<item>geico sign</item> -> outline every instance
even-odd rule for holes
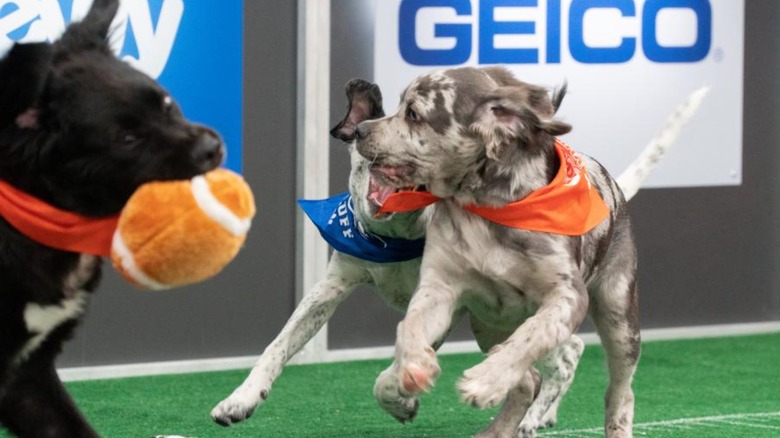
[[[544,63],[553,64],[561,62],[562,40],[562,17],[568,16],[568,51],[573,59],[581,63],[623,63],[632,59],[641,45],[641,51],[649,61],[661,63],[691,63],[704,59],[710,50],[712,35],[712,10],[709,0],[573,0],[568,3],[568,10],[563,10],[561,0],[548,0],[543,20],[496,20],[496,10],[500,8],[539,8],[538,0],[401,0],[399,12],[399,47],[402,58],[409,64],[446,66],[462,64],[470,59],[474,50],[473,35],[477,38],[477,63],[482,64],[540,64],[539,48],[543,47],[545,51]],[[681,10],[696,17],[695,41],[688,45],[663,45],[659,40],[658,17],[665,12],[680,12]],[[538,26],[545,26],[545,39],[530,47],[495,47],[495,36],[536,36]],[[616,28],[622,30],[616,45],[599,46],[587,43],[589,32],[615,32]],[[422,29],[432,30],[433,38],[455,40],[451,48],[420,47],[418,31]],[[586,13],[608,10],[615,19],[610,26],[585,26]],[[433,8],[447,8],[451,17],[453,11],[459,18],[448,22],[440,19],[442,14],[420,14]],[[632,30],[627,30],[621,26],[621,20],[634,16]]]

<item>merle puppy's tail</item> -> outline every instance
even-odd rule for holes
[[[616,180],[624,195],[626,201],[630,200],[639,190],[642,184],[675,141],[682,129],[697,111],[700,105],[709,91],[708,87],[704,86],[691,93],[688,98],[667,118],[665,125],[658,135],[650,141],[643,151],[639,155],[620,175]]]

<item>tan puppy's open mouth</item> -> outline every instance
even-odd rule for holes
[[[382,207],[387,199],[393,194],[404,191],[414,191],[425,190],[425,186],[410,186],[398,188],[396,187],[384,184],[372,175],[369,177],[369,189],[366,197],[368,201],[378,209]]]

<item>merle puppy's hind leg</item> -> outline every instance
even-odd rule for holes
[[[631,273],[615,275],[607,284],[614,286],[594,295],[594,301],[590,311],[606,354],[609,377],[609,382],[605,398],[605,438],[631,438],[633,426],[634,396],[631,385],[640,354],[640,336],[638,306],[638,293],[635,276]],[[610,299],[604,299],[606,295]]]

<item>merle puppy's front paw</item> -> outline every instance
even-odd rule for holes
[[[432,347],[427,347],[419,354],[407,353],[403,355],[398,368],[398,378],[404,391],[411,395],[415,395],[428,391],[434,386],[435,382],[441,371],[436,358],[435,352]]]
[[[481,409],[495,407],[505,399],[510,389],[516,386],[518,381],[510,367],[498,363],[489,356],[483,362],[465,371],[457,385],[462,401],[470,405]]]

